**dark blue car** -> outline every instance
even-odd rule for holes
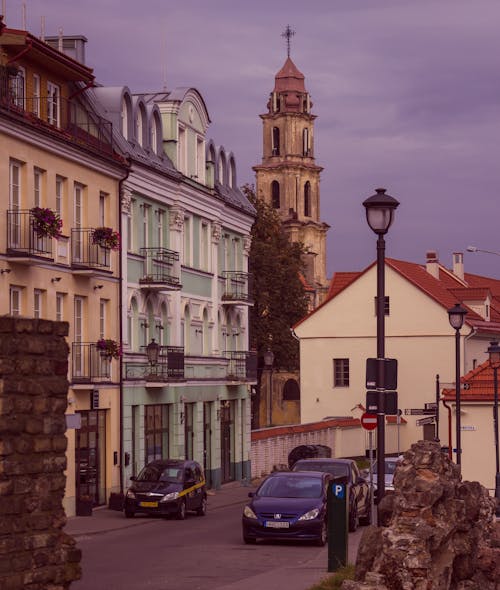
[[[310,472],[276,472],[270,475],[265,479],[254,493],[249,493],[251,500],[243,510],[242,523],[243,539],[245,543],[254,543],[259,539],[268,539],[314,541],[321,547],[327,542],[327,494],[328,486],[333,477],[326,472]]]

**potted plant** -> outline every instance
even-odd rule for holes
[[[92,498],[88,495],[81,495],[76,498],[75,508],[76,516],[92,516],[93,502]]]
[[[108,249],[117,250],[120,246],[120,237],[119,233],[114,231],[111,227],[98,227],[93,230],[92,235],[92,243]]]
[[[59,239],[62,234],[61,230],[63,223],[59,215],[49,208],[34,207],[30,210],[33,230],[34,230],[39,238],[48,237]]]
[[[121,348],[119,344],[114,340],[101,338],[96,343],[97,348],[102,356],[110,358],[114,358],[118,359],[121,355]]]

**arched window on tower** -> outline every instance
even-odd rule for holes
[[[306,217],[310,217],[311,215],[311,186],[309,181],[308,180],[305,184],[304,189],[304,216]]]
[[[303,154],[304,156],[308,156],[310,155],[309,134],[309,129],[304,127],[303,132]]]
[[[272,207],[276,209],[280,209],[280,186],[278,181],[274,180],[271,185],[271,195]]]
[[[280,154],[280,131],[278,127],[273,127],[272,134],[272,155],[275,156],[279,156]]]

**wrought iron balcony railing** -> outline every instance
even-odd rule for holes
[[[224,287],[222,295],[222,301],[227,304],[245,304],[249,305],[252,303],[250,297],[251,275],[248,273],[237,271],[224,271],[222,275],[224,279]]]
[[[74,269],[79,270],[86,270],[97,269],[110,270],[110,249],[105,247],[98,243],[94,243],[93,238],[94,228],[73,228],[71,231],[71,264]]]
[[[67,137],[103,153],[113,154],[112,133],[112,124],[95,113],[91,111],[75,100],[68,100],[60,96],[57,90],[50,96],[25,96],[22,85],[17,84],[17,78],[8,75],[5,68],[0,67],[0,109],[23,117],[27,123],[40,128],[51,129],[64,133]]]
[[[139,280],[140,285],[146,288],[161,290],[178,290],[181,288],[180,279],[180,272],[179,255],[177,252],[163,248],[141,248],[140,253],[144,258],[144,270],[143,275]]]
[[[228,359],[227,380],[246,381],[256,381],[257,377],[257,353],[254,351],[225,351],[224,356]]]
[[[172,346],[161,346],[157,362],[153,364],[146,361],[126,361],[124,364],[125,380],[140,380],[164,382],[184,380],[184,348]]]
[[[53,237],[39,235],[35,228],[35,220],[33,215],[30,210],[7,210],[7,253],[12,256],[21,257],[25,256],[34,257],[39,257],[52,259]]]
[[[98,349],[96,343],[72,342],[71,364],[72,370],[71,376],[74,383],[90,383],[96,381],[106,381],[111,379],[111,358]]]

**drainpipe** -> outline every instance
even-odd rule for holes
[[[119,464],[120,494],[124,495],[123,466],[124,461],[123,444],[123,328],[122,321],[123,299],[123,243],[121,243],[119,253],[119,308],[118,312],[119,316],[119,340],[122,353],[119,359],[119,407],[120,411],[119,426]],[[131,162],[127,159],[128,168],[125,176],[119,180],[118,191],[118,195],[119,201],[118,206],[119,220],[118,229],[121,239],[122,233],[122,207],[121,203],[123,192],[123,185],[130,175]]]
[[[447,404],[444,398],[441,399],[443,405],[448,411],[448,455],[451,462],[452,459],[452,411],[451,407]]]

